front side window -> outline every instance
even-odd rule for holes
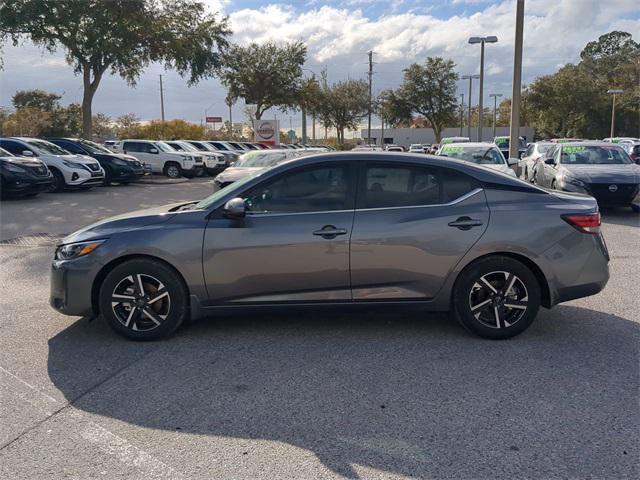
[[[449,203],[478,188],[478,184],[473,178],[453,170],[445,168],[414,166],[370,166],[366,168],[364,193],[360,208],[384,208],[410,206],[420,206],[437,205]]]
[[[184,151],[187,150],[180,145],[181,144],[173,143],[168,143],[168,145],[172,147],[174,149],[178,151]]]
[[[69,152],[56,145],[52,143],[38,140],[28,141],[28,145],[32,147],[38,151],[45,154],[62,155],[69,155]]]
[[[126,152],[145,152],[147,151],[142,148],[143,146],[144,145],[138,142],[125,142],[123,146],[123,150]]]
[[[333,165],[307,168],[285,173],[274,179],[266,181],[254,187],[244,196],[248,213],[293,213],[331,211],[352,208],[350,197],[350,177],[347,165]]]

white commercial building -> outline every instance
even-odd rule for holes
[[[432,144],[436,142],[435,135],[432,128],[384,128],[384,142],[380,142],[382,132],[380,128],[375,129],[371,128],[371,143],[379,144],[395,144],[408,147],[412,144],[425,143]],[[463,128],[461,136],[459,127],[447,128],[442,132],[442,137],[448,137],[467,136],[467,127]],[[530,127],[520,127],[520,135],[528,142],[533,141],[535,130]],[[493,141],[493,127],[484,127],[482,136],[484,141]],[[509,127],[496,127],[496,136],[509,136]],[[477,141],[478,128],[472,128],[470,134],[471,141]],[[367,135],[367,129],[361,129],[361,138],[366,141]]]

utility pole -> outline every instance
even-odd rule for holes
[[[463,122],[464,112],[464,93],[463,93],[461,94],[460,95],[461,99],[460,106],[460,127],[459,136],[462,137],[463,131],[463,126],[464,120]]]
[[[611,122],[610,137],[614,139],[615,133],[615,114],[616,98],[616,94],[620,94],[624,93],[624,91],[620,89],[609,89],[608,91],[607,89],[607,94],[612,94],[613,98],[612,99],[612,109]]]
[[[368,109],[368,113],[367,144],[371,144],[371,126],[372,104],[372,86],[373,64],[373,51],[368,51],[369,65],[368,76],[369,80],[368,91],[369,98]]]
[[[232,136],[233,136],[233,131],[232,112],[232,105],[230,101],[228,105],[229,109],[229,135]]]
[[[516,9],[515,49],[514,50],[514,66],[512,92],[512,99],[510,125],[510,133],[509,158],[518,158],[520,122],[521,90],[522,59],[523,43],[524,5],[524,0],[517,0]]]
[[[160,92],[161,114],[161,128],[162,136],[164,139],[164,127],[165,119],[164,106],[163,87],[162,76],[160,73],[159,77],[160,81]]]
[[[314,112],[312,115],[312,137],[314,144],[316,140],[316,117]]]
[[[493,121],[493,137],[495,140],[496,132],[496,118],[497,102],[497,98],[502,97],[502,94],[490,94],[489,96],[490,98],[494,98]]]
[[[302,131],[302,144],[306,144],[307,142],[307,125],[306,110],[303,106],[301,109],[302,117],[302,123],[301,127]]]
[[[471,126],[472,104],[472,79],[478,79],[480,75],[465,75],[460,78],[464,80],[469,79],[469,92],[468,101],[469,105],[468,110],[467,137],[471,140]]]

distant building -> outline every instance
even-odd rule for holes
[[[382,130],[378,128],[375,129],[371,128],[371,142],[378,145],[385,144],[395,144],[408,147],[412,144],[423,143],[433,144],[436,141],[433,129],[429,128],[384,128],[384,141],[381,141]],[[462,136],[460,133],[460,127],[447,128],[442,132],[442,137],[467,136],[467,128],[463,128]],[[531,127],[520,127],[520,134],[527,142],[531,142],[534,138],[535,130]],[[483,130],[483,141],[493,141],[493,127],[485,127]],[[496,136],[502,136],[509,135],[509,127],[496,127]],[[471,141],[477,141],[477,128],[472,128],[470,134]],[[364,141],[367,137],[367,129],[361,129],[360,136]]]

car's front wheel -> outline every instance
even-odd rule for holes
[[[111,328],[121,335],[134,340],[153,340],[166,337],[174,333],[187,316],[188,295],[185,286],[179,276],[172,268],[161,262],[148,259],[133,259],[117,266],[107,274],[100,289],[99,298],[100,312]]]
[[[455,285],[453,295],[453,308],[455,317],[468,330],[484,338],[497,339],[505,339],[520,334],[530,326],[537,314],[541,301],[541,289],[537,279],[529,267],[514,259],[503,256],[491,256],[476,261],[462,271]]]
[[[172,178],[178,178],[182,176],[183,175],[183,171],[180,165],[179,165],[175,163],[171,162],[166,164],[164,168],[164,173],[167,177]]]

